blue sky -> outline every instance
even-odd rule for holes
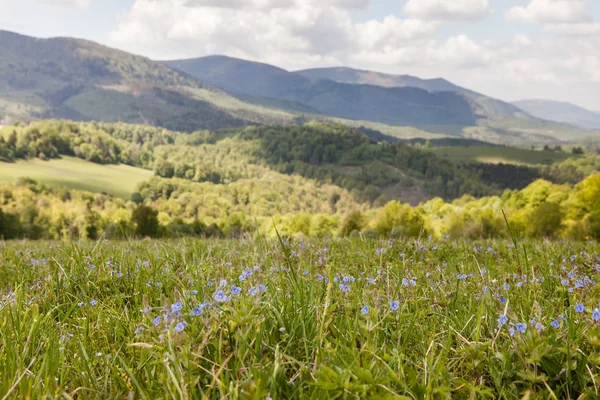
[[[39,37],[66,36],[80,37],[157,59],[188,58],[218,53],[270,63],[290,69],[340,65],[398,74],[410,74],[422,77],[443,77],[463,86],[509,101],[527,98],[545,98],[568,101],[600,111],[600,25],[600,0],[0,0],[0,28]]]

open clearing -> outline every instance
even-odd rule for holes
[[[431,148],[430,151],[455,163],[466,163],[473,162],[492,163],[496,164],[501,163],[523,165],[536,165],[543,164],[548,165],[564,161],[573,155],[566,153],[558,153],[543,151],[506,147],[494,147],[472,146],[470,147],[439,147]]]
[[[18,161],[14,163],[0,163],[0,182],[14,182],[23,177],[28,177],[45,184],[98,193],[107,193],[121,198],[128,199],[139,183],[152,177],[152,171],[125,165],[101,165],[70,157],[64,157],[60,159],[44,161],[38,159],[23,161]]]

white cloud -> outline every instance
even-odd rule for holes
[[[391,73],[416,75],[425,78],[441,76],[464,86],[490,95],[508,99],[546,97],[578,102],[592,108],[600,109],[600,100],[597,95],[600,85],[600,36],[585,36],[598,30],[594,21],[551,23],[542,22],[545,31],[534,37],[520,34],[490,41],[478,41],[475,37],[459,34],[441,39],[435,34],[443,23],[440,13],[425,17],[392,15],[357,23],[352,19],[351,9],[368,5],[369,1],[313,0],[140,0],[135,0],[129,10],[121,16],[118,26],[110,35],[111,45],[158,59],[190,58],[213,54],[221,54],[269,63],[291,70],[305,68],[342,65]],[[443,1],[446,19],[448,10],[453,13],[452,19],[466,18],[466,8],[451,8],[449,1]],[[490,11],[486,1],[478,14],[484,16]],[[470,12],[471,18],[478,13]]]
[[[524,34],[516,34],[513,40],[515,44],[522,46],[530,46],[532,43],[531,39],[526,35]]]
[[[544,25],[544,30],[547,32],[555,33],[563,35],[572,36],[588,36],[598,34],[600,34],[600,22],[590,21],[592,22],[570,23],[562,23],[550,24]]]
[[[586,0],[533,0],[526,6],[520,6],[511,8],[507,13],[507,17],[512,20],[517,20],[527,22],[552,23],[569,23],[589,21],[590,18],[586,10]]]
[[[342,60],[344,54],[367,49],[381,49],[387,46],[400,46],[403,42],[422,38],[434,33],[437,26],[436,22],[407,19],[390,16],[380,21],[373,20],[362,23],[353,23],[348,10],[369,5],[369,0],[226,0],[222,1],[210,0],[136,0],[130,10],[122,16],[118,28],[110,34],[111,41],[120,46],[135,49],[142,49],[159,58],[188,57],[219,53],[280,63],[300,54],[308,55],[308,60]],[[306,57],[296,57],[300,60]]]
[[[489,0],[408,0],[404,7],[404,12],[408,15],[414,18],[433,20],[477,20],[487,17],[491,12]]]
[[[46,4],[65,7],[70,7],[81,8],[88,7],[90,4],[90,0],[37,0],[40,2]]]
[[[268,10],[279,8],[289,8],[301,6],[316,6],[321,5],[334,7],[343,9],[362,10],[367,9],[372,0],[281,0],[184,0],[183,4],[192,7],[213,7],[218,8],[241,9]]]

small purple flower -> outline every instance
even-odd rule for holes
[[[175,332],[182,332],[185,328],[187,324],[184,323],[184,322],[180,322],[175,326],[174,331]]]
[[[514,328],[512,327],[509,328],[509,333],[511,337],[515,335],[516,332]]]
[[[505,283],[503,287],[505,291],[506,289],[506,291],[510,290],[510,285],[507,283]]]
[[[198,306],[199,307],[195,307],[190,313],[191,316],[198,316],[203,314],[203,312],[202,307]]]
[[[144,330],[145,329],[141,326],[138,326],[135,331],[134,334],[137,335],[141,334]]]
[[[600,322],[600,310],[596,308],[593,312],[592,315],[592,320],[596,322]]]
[[[218,302],[223,302],[227,300],[227,296],[225,294],[222,290],[218,290],[213,296],[214,300]]]
[[[560,325],[560,322],[557,320],[553,320],[550,324],[550,326],[556,329],[558,329]]]
[[[516,327],[516,330],[521,333],[525,333],[527,329],[527,325],[523,323],[518,323]]]
[[[241,293],[242,289],[241,288],[236,286],[232,286],[231,289],[232,294],[235,295],[239,295],[237,294]]]
[[[161,321],[161,317],[159,316],[158,316],[152,320],[152,324],[155,326],[158,326],[159,325]]]
[[[509,321],[506,315],[501,315],[498,320],[498,327],[500,328],[504,325]]]
[[[535,326],[535,329],[539,332],[543,331],[545,328],[543,324],[539,322],[537,322]]]
[[[91,302],[90,300],[90,304],[91,306],[95,306],[97,305],[97,301],[96,300],[92,300]]]
[[[391,302],[390,303],[390,307],[392,310],[393,311],[397,311],[399,309],[400,305],[398,301],[393,301]]]
[[[368,306],[364,306],[361,310],[361,314],[364,315],[368,314],[369,312],[369,308]]]
[[[180,302],[176,302],[176,303],[171,305],[171,312],[176,315],[182,308],[182,303]]]
[[[350,290],[349,286],[348,286],[344,284],[340,284],[339,286],[340,290],[341,290],[346,293],[350,291]]]
[[[577,313],[581,313],[585,312],[585,306],[583,304],[579,303],[574,308]]]

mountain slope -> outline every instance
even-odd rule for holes
[[[349,119],[375,121],[393,125],[406,125],[424,127],[431,129],[445,125],[454,127],[470,126],[476,123],[477,115],[468,100],[462,95],[449,92],[430,93],[423,89],[411,87],[396,87],[390,88],[369,84],[361,85],[336,82],[328,79],[313,79],[269,65],[221,56],[210,56],[196,59],[168,61],[166,65],[230,92],[246,95],[283,100],[303,104],[313,108],[324,114]]]
[[[583,108],[570,103],[547,100],[542,100],[537,99],[533,100],[525,100],[512,103],[521,108],[535,117],[551,121],[566,123],[591,129],[600,129],[600,114]]]
[[[156,125],[179,130],[215,129],[245,125],[249,122],[275,123],[283,119],[291,120],[293,115],[280,115],[269,120],[269,115],[260,108],[247,104],[222,92],[205,88],[197,79],[149,59],[106,47],[89,41],[67,38],[39,39],[0,30],[0,123],[6,123],[16,119],[65,118],[84,121],[93,120],[112,122],[120,121]]]
[[[431,92],[443,92],[448,91],[462,94],[476,101],[485,113],[508,116],[515,116],[526,117],[525,113],[516,106],[481,94],[459,86],[441,78],[431,79],[423,79],[408,75],[396,75],[355,69],[342,67],[334,68],[321,68],[296,71],[297,74],[313,79],[327,79],[342,83],[355,84],[368,84],[391,88],[398,87],[413,87],[422,89]]]

